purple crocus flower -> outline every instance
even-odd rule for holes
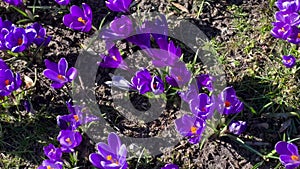
[[[43,150],[44,150],[44,154],[52,161],[54,162],[61,161],[62,153],[62,152],[60,148],[56,148],[53,144],[49,144],[49,145],[44,147]]]
[[[62,115],[57,116],[57,123],[61,130],[75,130],[80,126],[99,119],[95,116],[89,113],[88,113],[87,109],[82,108],[81,106],[75,105],[72,104],[72,101],[68,101],[67,103],[67,107],[70,113],[71,114],[65,115],[60,116]]]
[[[170,76],[173,77],[176,81],[179,87],[181,87],[185,84],[190,81],[191,77],[191,72],[188,70],[186,66],[183,62],[180,61],[176,63],[170,68]]]
[[[8,69],[9,69],[9,67],[5,62],[4,60],[0,58],[0,69],[5,69],[3,70]]]
[[[145,25],[150,29],[151,34],[156,42],[159,40],[157,39],[164,39],[166,42],[168,39],[168,25],[167,20],[164,14],[159,14],[155,21],[145,21]]]
[[[173,77],[169,76],[166,76],[165,79],[168,84],[174,87],[178,87],[178,85],[176,81]]]
[[[279,141],[275,146],[275,149],[280,156],[279,158],[281,163],[287,168],[285,169],[292,169],[297,168],[300,164],[300,157],[299,155],[297,146],[291,143],[288,143],[283,141]]]
[[[20,77],[19,73],[14,74],[11,69],[0,69],[0,96],[6,96],[10,94],[14,91],[20,88],[20,87],[22,83],[21,77]]]
[[[219,98],[219,113],[222,114],[226,115],[235,114],[240,112],[243,110],[244,106],[243,102],[242,102],[237,98],[236,93],[233,87],[227,87],[220,93]]]
[[[70,0],[56,0],[54,1],[60,5],[65,6],[69,4],[70,2]]]
[[[181,98],[182,99],[187,103],[190,103],[190,101],[196,98],[198,98],[198,95],[199,93],[195,85],[191,84],[187,87],[189,88],[185,91],[183,91],[179,92],[179,95]]]
[[[57,138],[57,139],[60,143],[62,152],[69,153],[69,152],[73,152],[75,147],[76,147],[81,143],[82,139],[82,137],[80,133],[76,131],[70,130],[61,130]]]
[[[89,159],[89,160],[93,165],[94,166],[101,169],[113,169],[111,168],[118,169],[126,169],[128,165],[127,161],[126,160],[127,152],[126,147],[123,143],[121,146],[121,141],[119,137],[114,133],[110,133],[108,137],[108,144],[101,142],[97,144],[98,151],[99,152],[90,154]]]
[[[196,76],[197,86],[198,84],[198,89],[201,90],[202,88],[206,88],[208,91],[212,92],[214,88],[213,85],[213,79],[214,81],[213,77],[209,76],[211,75],[206,74],[203,74]]]
[[[157,76],[154,76],[151,81],[151,84],[150,84],[152,92],[156,95],[161,94],[164,92],[164,84],[161,78]]]
[[[160,169],[179,169],[179,167],[177,165],[173,164],[166,164],[165,166]]]
[[[110,25],[109,29],[103,29],[100,35],[101,37],[102,38],[111,41],[127,38],[132,32],[133,30],[132,22],[130,18],[128,16],[122,15],[120,18],[116,17],[110,24]]]
[[[68,70],[68,63],[65,58],[61,58],[57,64],[48,60],[48,59],[45,60],[45,64],[47,68],[47,69],[44,70],[43,74],[48,78],[54,82],[50,85],[54,88],[57,89],[63,87],[65,83],[70,82],[71,82],[75,79],[77,75],[77,71],[76,68],[72,67]]]
[[[117,12],[128,12],[129,10],[130,5],[132,1],[133,0],[110,0],[106,1],[106,6],[111,10]]]
[[[42,27],[39,23],[36,22],[26,28],[26,30],[34,33],[34,35],[32,41],[34,43],[38,46],[42,46],[40,45],[46,46],[48,45],[51,39],[51,37],[46,37],[46,29]]]
[[[63,18],[63,23],[68,27],[74,30],[78,30],[84,32],[88,32],[91,30],[92,26],[92,11],[89,5],[82,3],[82,10],[79,6],[73,5],[71,6],[70,10],[70,14],[66,14]]]
[[[277,0],[275,3],[275,4],[278,8],[281,11],[294,12],[298,12],[300,8],[300,0]]]
[[[181,55],[181,50],[179,47],[175,47],[174,43],[171,40],[169,44],[168,41],[164,39],[160,38],[157,40],[157,44],[158,44],[160,49],[150,49],[146,50],[148,54],[151,58],[152,60],[152,64],[156,67],[174,66],[179,60],[179,59]]]
[[[242,133],[246,130],[246,122],[244,121],[233,121],[229,124],[229,128],[228,126],[230,132],[236,135],[240,135]]]
[[[273,29],[271,30],[271,34],[276,38],[284,39],[285,40],[291,35],[292,27],[295,26],[299,25],[300,21],[300,15],[299,17],[298,13],[289,13],[281,11],[277,12],[276,11],[275,17],[277,21],[275,22],[273,22]]]
[[[11,5],[15,6],[19,6],[23,5],[23,0],[2,0],[5,2]]]
[[[285,55],[283,56],[282,57],[282,63],[288,68],[293,68],[291,67],[295,66],[296,62],[296,58],[292,55],[286,55],[288,56]]]
[[[132,84],[132,88],[139,91],[140,94],[144,94],[150,91],[151,91],[151,86],[150,86],[152,78],[151,79],[151,75],[150,72],[146,69],[145,68],[141,70],[137,72],[136,72],[135,76],[131,79]]]
[[[5,42],[5,47],[13,52],[21,52],[25,50],[29,44],[28,41],[28,37],[27,37],[25,29],[16,27],[13,27],[13,28],[10,32],[6,34],[4,38]]]
[[[136,28],[134,35],[127,38],[126,40],[131,43],[138,46],[142,49],[149,50],[147,49],[151,48],[151,37],[150,35],[151,31],[149,27],[148,27],[144,24],[142,24],[142,25]]]
[[[191,111],[194,115],[203,119],[207,119],[211,118],[214,112],[214,104],[213,100],[215,99],[211,99],[214,97],[209,97],[208,95],[204,93],[201,93],[198,95],[199,96],[192,99],[191,100],[189,106]]]
[[[42,164],[43,165],[41,165],[36,169],[63,169],[63,166],[61,162],[57,162],[50,160],[44,160]]]
[[[175,120],[175,122],[176,130],[183,136],[188,138],[190,143],[195,144],[199,143],[200,140],[203,132],[205,130],[206,124],[204,120],[195,116],[186,115],[186,114],[180,118]]]
[[[151,76],[150,72],[146,69],[145,68],[141,70],[135,73],[137,74],[131,79],[132,84],[131,87],[136,90],[138,90],[140,94],[144,94],[151,91],[155,94],[159,94],[163,93],[164,89],[164,85],[162,79],[158,76],[151,77]]]
[[[0,16],[0,50],[8,50],[6,46],[5,45],[5,36],[13,29],[14,29],[15,26],[9,21],[2,21],[2,19]]]
[[[290,35],[287,39],[287,41],[292,43],[295,44],[299,44],[300,42],[300,29],[299,31],[298,27],[294,26],[292,28],[291,26],[291,31]]]
[[[127,65],[123,59],[117,47],[115,46],[114,46],[108,50],[109,55],[102,55],[101,53],[100,58],[101,56],[102,60],[101,62],[97,62],[98,65],[103,68],[117,68],[124,69],[124,70],[128,69]]]

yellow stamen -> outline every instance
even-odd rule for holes
[[[285,32],[285,29],[283,27],[278,31]]]
[[[72,143],[72,142],[70,138],[66,138],[65,140],[70,146]]]
[[[197,127],[193,126],[190,128],[190,129],[192,133],[192,134],[196,134],[197,131]]]
[[[116,57],[117,56],[112,56],[113,60],[118,61]]]
[[[80,121],[79,120],[79,119],[78,115],[75,115],[73,116],[76,122]]]
[[[47,169],[52,169],[52,167],[51,166],[47,166]]]
[[[65,79],[62,75],[58,74],[60,75],[57,75],[57,78],[61,80],[65,80]]]
[[[78,21],[84,24],[86,24],[86,22],[81,16],[80,18],[79,16]]]
[[[292,154],[291,159],[294,161],[298,161],[299,160],[299,156],[293,155]]]
[[[297,38],[300,38],[300,33],[298,33],[297,36]]]
[[[110,161],[112,160],[112,156],[111,155],[107,155],[109,156],[106,156],[106,159]]]

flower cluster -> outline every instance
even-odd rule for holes
[[[9,50],[16,53],[21,52],[28,48],[31,44],[35,44],[38,46],[47,46],[52,38],[46,36],[46,30],[40,24],[36,23],[34,23],[26,28],[17,27],[9,21],[3,21],[1,17],[0,18],[0,50]]]
[[[192,115],[185,115],[175,121],[176,128],[180,134],[187,137],[191,143],[195,144],[199,142],[206,127],[206,121],[211,118],[216,110],[223,115],[229,115],[236,114],[242,111],[244,107],[243,103],[237,98],[235,91],[232,87],[227,87],[217,96],[212,95],[214,88],[213,84],[214,78],[207,74],[201,74],[196,76],[197,86],[190,85],[187,91],[182,90],[183,86],[188,85],[192,78],[192,75],[184,62],[180,60],[182,53],[180,47],[176,46],[172,40],[168,40],[168,26],[165,16],[160,16],[153,21],[146,20],[139,26],[133,30],[133,23],[129,17],[122,15],[120,17],[116,17],[111,23],[108,28],[102,30],[100,37],[106,42],[109,55],[101,55],[102,61],[97,64],[103,68],[118,68],[126,70],[130,69],[122,57],[118,49],[115,45],[116,40],[124,39],[128,42],[141,48],[151,60],[152,65],[159,70],[152,74],[147,68],[143,68],[136,72],[132,78],[131,83],[127,81],[128,87],[142,94],[151,93],[157,95],[166,94],[168,88],[173,87],[179,92],[182,99],[189,104]],[[163,32],[163,34],[153,33],[151,32]],[[209,91],[208,95],[203,91]]]
[[[12,92],[20,88],[20,87],[22,83],[21,77],[20,77],[19,73],[14,74],[13,72],[5,62],[1,59],[0,60],[0,95],[1,97],[10,95]]]
[[[80,126],[96,120],[99,119],[96,117],[91,115],[86,112],[83,111],[83,108],[77,105],[73,105],[71,101],[67,101],[67,107],[70,114],[66,115],[61,115],[57,116],[57,123],[61,130],[58,135],[57,138],[58,142],[60,143],[60,147],[56,148],[53,144],[49,144],[49,145],[44,147],[44,153],[48,158],[47,160],[43,161],[42,165],[38,168],[40,169],[44,169],[42,168],[48,169],[49,167],[56,168],[61,168],[63,167],[62,154],[65,153],[69,153],[74,152],[74,148],[76,148],[81,143],[82,139],[82,137],[78,129]]]
[[[271,34],[276,38],[282,39],[294,44],[299,44],[300,42],[300,29],[298,28],[300,23],[300,15],[299,17],[300,4],[298,0],[279,0],[275,3],[276,5],[280,11],[276,12],[275,16],[276,22],[273,22],[273,29],[271,30]],[[288,56],[284,56],[282,57],[283,63],[287,68],[292,68],[296,63],[296,61],[295,56],[290,55]]]

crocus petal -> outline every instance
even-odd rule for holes
[[[60,75],[64,75],[65,77],[66,73],[68,67],[68,63],[65,58],[61,58],[58,63],[58,72]]]
[[[115,133],[111,133],[110,135],[109,133],[108,140],[108,144],[113,152],[116,154],[118,154],[120,146],[121,146],[121,142],[119,138]]]
[[[69,80],[69,81],[73,81],[77,76],[78,73],[76,68],[72,67],[67,71],[67,75],[66,75]]]
[[[283,155],[281,154],[292,155],[288,149],[287,148],[288,143],[283,141],[278,142],[275,146],[275,148],[278,154]]]

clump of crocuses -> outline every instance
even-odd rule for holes
[[[16,53],[25,51],[26,49],[34,43],[38,46],[46,46],[50,43],[51,37],[46,35],[46,29],[42,27],[38,22],[34,23],[26,28],[26,29],[19,27],[17,27],[9,21],[3,21],[1,17],[0,20],[0,50],[4,51],[9,50]]]
[[[102,169],[109,168],[122,169],[126,169],[128,165],[127,160],[126,162],[127,151],[126,147],[123,143],[122,145],[120,138],[114,133],[110,133],[108,137],[108,144],[103,143],[103,142],[98,143],[97,146],[98,151],[99,152],[90,154],[89,159],[92,164],[96,167]]]
[[[61,58],[57,64],[48,60],[47,58],[45,61],[46,68],[43,73],[45,77],[46,77],[53,81],[53,82],[51,85],[52,88],[58,89],[64,86],[66,83],[71,82],[76,78],[77,74],[77,69],[73,67],[72,66],[69,70],[68,67],[68,63],[65,58]]]
[[[275,149],[276,151],[280,156],[279,158],[281,163],[288,169],[293,169],[298,167],[299,165],[300,167],[300,158],[297,146],[295,144],[282,141],[280,141],[275,145]]]

